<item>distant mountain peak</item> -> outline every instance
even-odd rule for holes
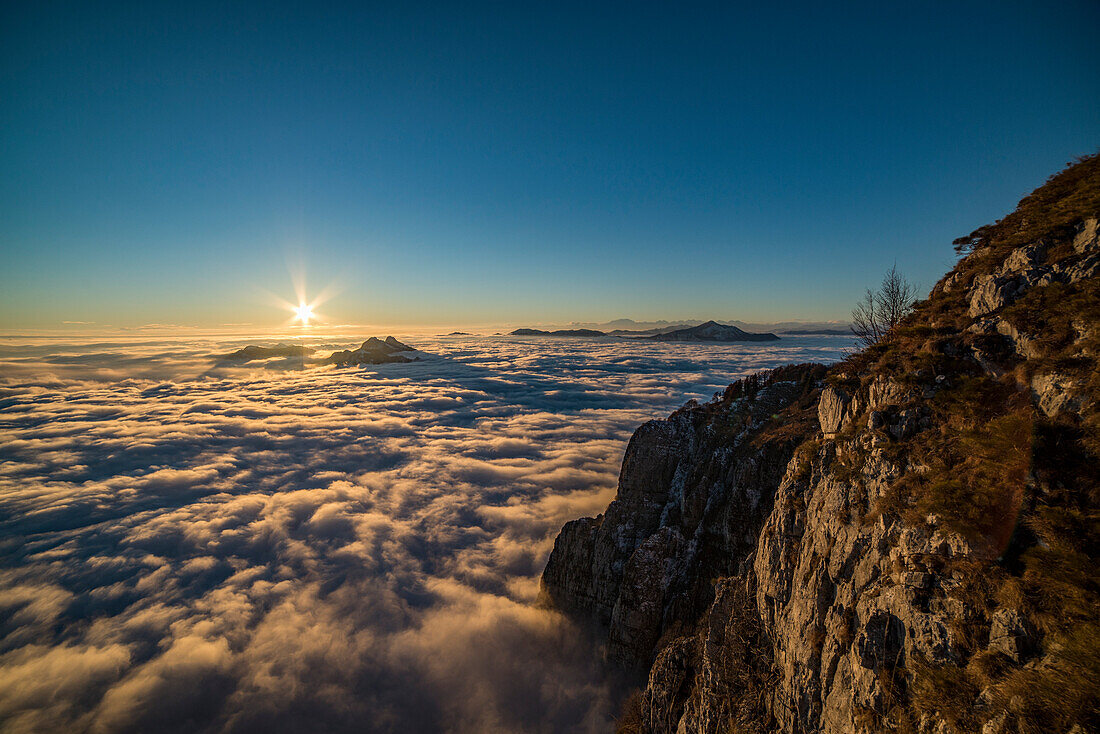
[[[754,341],[770,341],[779,340],[778,336],[772,333],[759,333],[747,332],[737,327],[720,324],[712,319],[697,326],[670,331],[653,335],[646,338],[658,341],[711,342]]]
[[[384,340],[373,337],[368,338],[358,350],[345,350],[333,353],[326,361],[338,365],[397,363],[419,361],[419,357],[409,358],[399,353],[418,351],[389,336]]]

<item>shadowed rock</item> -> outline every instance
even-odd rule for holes
[[[373,336],[365,341],[359,349],[334,352],[325,362],[341,366],[361,364],[405,363],[421,360],[419,356],[409,357],[403,352],[415,352],[416,350],[398,341],[393,336],[389,336],[383,341]]]
[[[637,429],[624,456],[617,495],[602,516],[569,522],[558,537],[542,579],[543,600],[564,611],[593,618],[606,628],[606,657],[649,674],[629,716],[649,732],[999,732],[1095,730],[1095,609],[1100,607],[1095,556],[1096,442],[1100,272],[1100,157],[1094,156],[1051,179],[1007,218],[964,239],[975,247],[886,340],[827,371],[806,366],[741,380],[709,404],[690,403],[663,421],[651,421]],[[722,341],[741,330],[713,323],[649,338],[662,341]]]
[[[244,362],[274,358],[299,357],[308,357],[314,352],[314,348],[296,345],[280,344],[273,347],[266,347],[251,345],[231,353],[217,356],[218,360],[225,361]]]

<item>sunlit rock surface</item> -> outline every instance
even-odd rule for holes
[[[1095,512],[1100,425],[1096,322],[1100,319],[1100,254],[1095,213],[1100,207],[1100,166],[1094,158],[1056,178],[996,227],[975,232],[975,247],[888,340],[830,369],[801,366],[739,382],[708,404],[691,403],[664,420],[647,423],[636,431],[624,458],[615,499],[602,516],[570,522],[559,535],[542,579],[543,601],[605,625],[607,657],[646,674],[625,718],[652,732],[1011,732],[1096,730],[1100,679]]]

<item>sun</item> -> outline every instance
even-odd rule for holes
[[[282,324],[282,328],[297,329],[306,328],[310,329],[323,327],[329,320],[329,315],[317,309],[324,309],[324,304],[336,295],[336,287],[332,284],[327,285],[311,297],[307,293],[302,277],[296,277],[292,274],[294,285],[294,294],[293,299],[286,298],[271,291],[263,290],[269,305],[276,307],[290,316]]]
[[[314,316],[312,306],[304,303],[302,303],[294,309],[296,319],[300,321],[304,324],[308,324],[310,320]]]

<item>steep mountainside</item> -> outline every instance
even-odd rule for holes
[[[803,364],[740,380],[708,405],[690,403],[668,418],[639,427],[626,451],[616,498],[602,516],[570,522],[559,535],[542,579],[545,602],[606,624],[608,656],[647,673],[647,683],[624,708],[620,730],[663,732],[1058,732],[1100,731],[1100,367],[1100,241],[1100,160],[1094,155],[1063,171],[1023,201],[1012,215],[955,243],[965,256],[886,340],[830,368]]]

